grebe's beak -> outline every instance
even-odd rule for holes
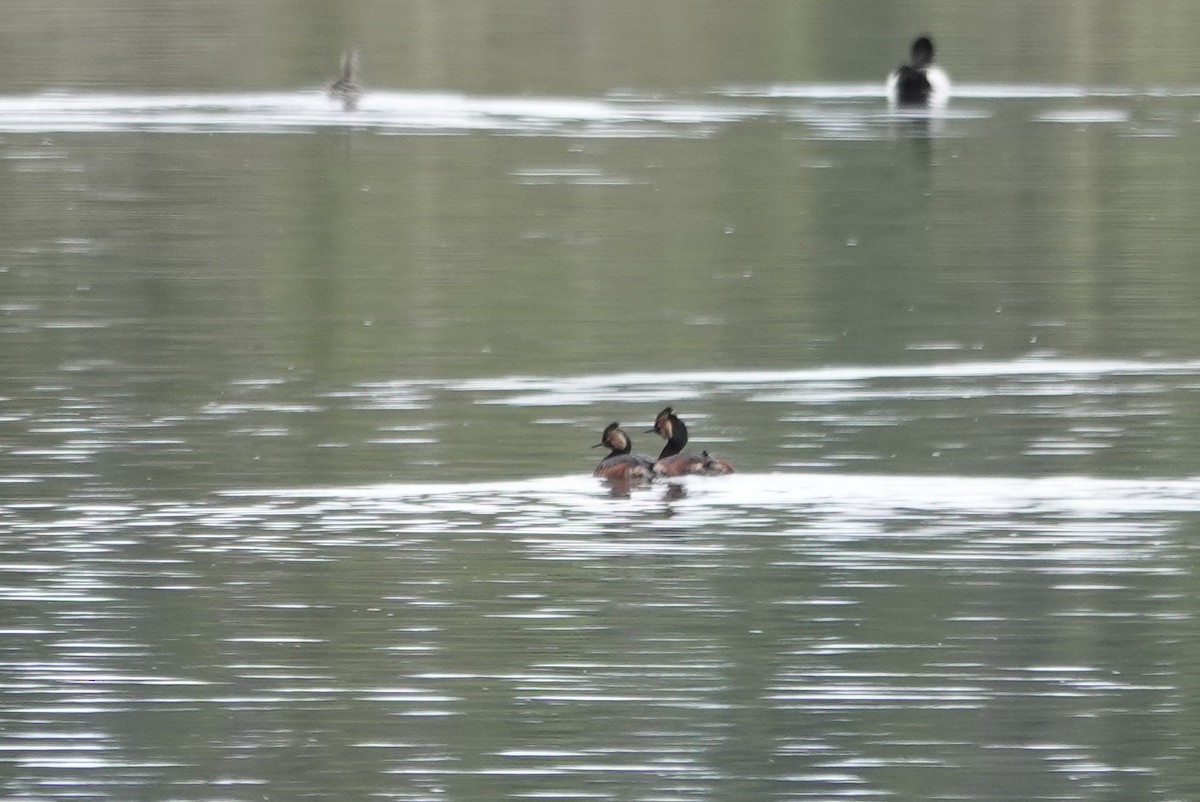
[[[602,447],[606,446],[606,444],[602,442],[594,445],[590,448]]]

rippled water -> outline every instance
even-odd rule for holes
[[[1195,582],[1200,524],[1200,386],[1194,201],[1200,87],[1130,75],[1083,80],[1063,69],[1042,84],[960,68],[951,106],[934,114],[889,111],[872,59],[833,82],[789,62],[695,78],[688,49],[663,88],[610,78],[601,92],[407,90],[373,76],[358,112],[348,113],[303,78],[271,91],[12,91],[0,96],[0,170],[6,182],[0,245],[0,794],[8,799],[1183,800],[1197,796]],[[688,421],[694,445],[734,462],[737,474],[619,487],[591,478],[600,430],[617,419],[647,454],[661,445],[646,429],[666,404]],[[488,53],[514,56],[502,36]]]
[[[677,494],[652,487],[615,501],[584,476],[470,485],[419,484],[224,493],[202,503],[15,505],[6,513],[5,758],[16,794],[124,798],[147,785],[187,797],[196,783],[241,799],[259,787],[281,796],[339,792],[415,799],[442,793],[614,798],[753,794],[884,798],[906,787],[939,787],[968,798],[1088,798],[1115,786],[1161,796],[1189,773],[1187,744],[1168,722],[1182,723],[1188,682],[1179,665],[1191,627],[1189,535],[1200,500],[1196,480],[1014,479],[788,473],[691,480]],[[296,764],[291,778],[276,776],[279,761]]]
[[[629,488],[608,488],[579,468],[564,475],[514,480],[246,488],[175,500],[75,501],[38,497],[54,472],[6,476],[11,488],[28,484],[31,500],[3,506],[3,762],[16,798],[130,798],[150,788],[170,797],[236,798],[322,796],[588,798],[887,798],[937,787],[946,798],[1095,798],[1116,790],[1145,798],[1169,798],[1189,785],[1192,743],[1187,736],[1193,574],[1200,479],[969,475],[933,472],[929,453],[907,455],[926,472],[878,472],[885,454],[839,454],[854,432],[904,429],[954,403],[981,403],[981,429],[1010,416],[1058,429],[1057,440],[1030,439],[1025,448],[1067,460],[1115,447],[1200,373],[1197,363],[1034,362],[649,376],[518,378],[356,388],[332,394],[353,404],[429,416],[434,398],[465,392],[478,404],[588,413],[547,425],[575,432],[580,453],[590,441],[583,426],[611,394],[654,401],[666,385],[736,396],[746,406],[825,409],[822,415],[779,414],[770,470]],[[92,463],[97,444],[140,450],[188,440],[182,419],[156,439],[79,422],[56,431],[64,446],[21,455],[27,464]],[[247,414],[286,430],[297,415],[316,415],[328,400],[300,399],[291,406],[232,402],[202,409],[238,437]],[[791,461],[795,425],[813,453],[807,470]],[[399,438],[394,447],[420,449],[438,443],[437,430]],[[721,453],[747,455],[747,442],[735,435],[720,443]]]

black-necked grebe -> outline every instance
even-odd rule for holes
[[[912,42],[909,62],[899,67],[889,75],[887,83],[887,93],[890,104],[902,106],[934,106],[943,105],[949,100],[950,84],[948,76],[942,69],[933,64],[934,48],[932,41],[928,36],[920,36]]]
[[[677,476],[691,474],[716,475],[732,473],[734,469],[729,462],[709,456],[708,451],[681,453],[688,440],[687,426],[674,413],[672,407],[667,407],[657,415],[654,426],[651,430],[668,440],[654,465],[654,474],[662,476]]]
[[[328,89],[328,93],[333,98],[341,101],[344,111],[355,111],[364,89],[359,82],[359,55],[357,49],[350,49],[343,53],[341,61],[341,77],[332,83]]]
[[[611,451],[595,468],[593,475],[605,479],[629,482],[651,479],[653,475],[654,460],[647,456],[638,454],[631,454],[632,442],[616,421],[605,427],[601,442],[592,447],[608,447]]]

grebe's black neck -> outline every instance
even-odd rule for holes
[[[666,437],[667,441],[659,456],[660,460],[681,453],[688,441],[688,435],[686,425],[672,413],[668,413],[664,420],[657,427],[660,435]]]

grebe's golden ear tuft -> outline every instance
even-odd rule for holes
[[[628,438],[622,430],[616,427],[608,436],[609,444],[616,450],[627,450],[630,446]]]

